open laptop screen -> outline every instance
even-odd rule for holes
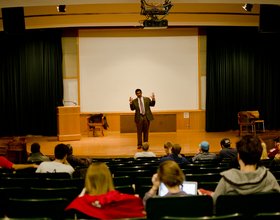
[[[181,191],[185,191],[187,194],[192,195],[197,195],[197,182],[185,181],[184,181],[182,186],[179,187],[183,187],[181,189]],[[168,193],[168,189],[165,185],[164,183],[161,183],[159,187],[158,194],[160,196],[164,196]]]

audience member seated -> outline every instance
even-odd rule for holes
[[[200,147],[195,155],[192,159],[192,161],[201,160],[206,160],[217,159],[217,156],[213,153],[209,153],[209,143],[206,141],[204,141],[199,145]]]
[[[152,152],[148,152],[149,148],[149,144],[148,142],[144,142],[142,146],[142,152],[137,152],[134,157],[134,159],[137,159],[139,157],[156,157],[156,155]]]
[[[146,193],[143,199],[144,206],[146,206],[146,202],[150,197],[157,196],[156,193],[159,188],[160,184],[161,183],[162,183],[167,187],[168,191],[168,193],[164,196],[170,196],[187,195],[183,190],[182,192],[180,187],[181,187],[185,178],[183,173],[179,166],[176,162],[175,162],[171,160],[163,162],[159,165],[157,173],[153,175],[152,180],[153,187]]]
[[[170,142],[166,142],[164,145],[164,149],[167,157],[169,154],[171,154],[171,149],[173,146],[174,145]]]
[[[28,158],[27,161],[27,163],[36,163],[46,161],[50,161],[50,158],[46,156],[40,152],[40,147],[39,143],[33,143],[31,146],[31,153]]]
[[[91,159],[88,157],[87,156],[85,160],[84,160],[77,157],[73,155],[73,147],[69,144],[67,144],[67,145],[69,149],[67,156],[67,160],[71,166],[75,167],[76,166],[89,166],[91,163]]]
[[[219,155],[219,159],[221,160],[225,158],[229,158],[232,159],[237,155],[237,151],[236,148],[232,148],[230,147],[231,145],[230,140],[227,138],[223,138],[225,139],[222,139],[220,143],[221,147],[221,149]]]
[[[143,211],[143,205],[142,200],[138,197],[131,195],[120,193],[116,191],[114,187],[111,173],[105,163],[101,162],[95,162],[89,166],[86,176],[85,183],[85,187],[82,192],[66,209],[66,216],[73,218],[76,213],[78,218],[88,218],[93,217],[99,219],[116,219],[129,218],[144,217]]]
[[[165,161],[172,160],[178,163],[191,163],[184,157],[179,157],[178,155],[180,154],[181,150],[181,146],[178,144],[174,144],[171,148],[171,154],[167,155],[169,156],[163,157],[161,158],[158,163],[160,164]]]
[[[274,166],[280,165],[280,154],[279,152],[280,148],[279,137],[278,137],[274,139],[275,143],[275,148],[272,148],[270,151],[270,157],[273,158],[273,159],[269,166],[270,171],[279,170],[279,169]]]
[[[67,160],[67,156],[69,149],[66,144],[58,144],[55,148],[55,160],[51,162],[42,162],[39,166],[36,171],[36,173],[49,173],[66,172],[70,174],[72,177],[72,175],[74,171],[73,167],[69,164]]]
[[[264,167],[263,166],[256,168],[262,154],[263,149],[261,145],[261,142],[257,136],[247,135],[235,144],[238,152],[238,161],[240,165],[240,170],[236,169],[231,169],[227,171],[222,172],[221,175],[222,177],[214,192],[213,197],[214,203],[219,195],[230,194],[240,194],[245,195],[257,193],[262,192],[266,192],[275,191],[280,192],[280,188],[278,183],[273,174]]]
[[[4,157],[2,156],[0,156],[0,168],[5,169],[10,169],[17,170],[31,168],[38,168],[38,165],[34,164],[15,164],[10,161]]]
[[[280,171],[280,154],[276,154],[274,158],[269,165],[269,170],[272,171]]]
[[[257,136],[261,142],[262,150],[263,148],[262,154],[260,159],[262,160],[269,159],[267,151],[267,147],[265,142],[258,136]]]
[[[272,140],[275,142],[275,147],[270,149],[268,153],[268,157],[272,159],[276,156],[277,153],[278,155],[280,148],[280,137],[276,137],[276,138]]]

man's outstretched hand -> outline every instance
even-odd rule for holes
[[[132,104],[133,98],[131,96],[129,99],[130,104]]]

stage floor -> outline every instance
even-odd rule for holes
[[[26,136],[27,147],[27,151],[30,152],[31,143],[38,142],[41,146],[41,152],[46,155],[53,157],[54,155],[54,148],[58,143],[71,144],[73,147],[73,154],[79,157],[84,157],[88,156],[92,158],[108,158],[129,157],[133,157],[136,152],[143,151],[137,149],[137,137],[136,133],[131,133],[121,134],[118,132],[113,132],[105,131],[105,136],[101,137],[87,137],[87,135],[82,135],[81,140],[75,141],[67,141],[59,142],[56,136],[52,137],[38,136]],[[235,143],[239,140],[238,134],[238,130],[234,131],[220,132],[208,132],[201,130],[185,130],[187,131],[170,132],[150,133],[149,137],[150,151],[154,152],[159,157],[165,155],[163,146],[165,142],[169,141],[174,144],[176,143],[180,144],[182,148],[181,153],[188,155],[194,155],[199,147],[199,144],[203,141],[208,141],[210,145],[210,149],[209,151],[217,154],[220,150],[220,141],[224,138],[229,138],[232,144],[232,147],[235,147]],[[280,136],[280,131],[268,131],[265,133],[258,133],[260,137],[269,135],[276,136]]]

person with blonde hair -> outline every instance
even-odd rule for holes
[[[153,175],[152,180],[153,185],[151,189],[146,193],[143,199],[144,206],[146,205],[146,201],[151,197],[156,196],[158,195],[155,195],[160,185],[160,183],[162,183],[167,187],[168,191],[168,192],[165,196],[187,195],[187,193],[183,191],[181,191],[181,187],[183,183],[185,178],[183,173],[179,166],[175,161],[169,160],[160,164],[157,173]]]
[[[113,182],[111,173],[109,169],[105,163],[101,162],[95,162],[89,166],[86,174],[85,183],[85,187],[80,195],[74,200],[71,203],[65,210],[68,217],[72,217],[85,218],[93,217],[99,219],[112,219],[129,218],[144,217],[143,210],[143,204],[140,198],[133,195],[123,194],[115,190]]]
[[[134,157],[134,159],[137,159],[139,157],[156,157],[156,155],[152,152],[148,151],[149,149],[149,144],[148,142],[144,142],[142,148],[143,151],[141,152],[137,152]]]
[[[258,136],[259,140],[260,138],[262,148],[263,148],[262,154],[260,159],[262,160],[269,159],[268,156],[266,143]]]

